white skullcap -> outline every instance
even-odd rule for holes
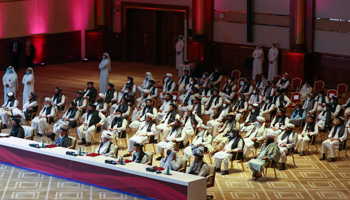
[[[7,96],[9,97],[13,97],[14,95],[14,93],[12,92],[8,92]]]
[[[260,107],[258,106],[260,105],[256,103],[255,102],[252,106],[256,108]]]
[[[168,73],[165,75],[172,78],[174,76],[170,73]]]
[[[293,128],[291,129],[295,128],[295,125],[290,123],[286,126],[289,128]]]
[[[178,115],[177,114],[175,119],[180,120],[180,116]]]
[[[257,119],[259,122],[265,122],[265,118],[264,118],[260,116],[258,116]]]
[[[150,90],[146,89],[145,90],[144,88],[143,93],[149,94],[150,92]]]
[[[231,104],[231,101],[229,99],[225,99],[225,103],[230,104]]]
[[[271,133],[268,132],[266,135],[266,137],[275,138],[276,137],[275,134]]]
[[[8,69],[12,69],[14,67],[12,66],[8,66]]]
[[[47,97],[45,99],[46,102],[50,102],[51,104],[51,101],[52,103],[51,98]]]
[[[153,114],[149,113],[147,113],[146,116],[151,118],[152,119],[156,118],[155,117]]]
[[[102,93],[99,93],[99,97],[102,97],[100,98],[105,99],[106,96]]]
[[[114,133],[109,131],[103,131],[102,135],[102,139],[104,137],[110,140],[114,138]]]

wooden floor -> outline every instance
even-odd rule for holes
[[[245,163],[243,172],[240,164],[234,163],[234,168],[231,174],[223,176],[218,173],[216,175],[215,187],[208,189],[208,194],[214,195],[214,199],[264,199],[268,200],[279,199],[310,199],[314,200],[323,199],[332,199],[334,200],[350,198],[350,163],[349,159],[345,157],[345,153],[341,151],[341,157],[334,163],[321,162],[317,159],[320,157],[320,152],[316,152],[312,145],[309,155],[302,157],[294,154],[296,166],[293,166],[291,157],[288,158],[287,165],[288,169],[284,171],[277,171],[278,180],[274,178],[274,174],[272,168],[268,172],[268,178],[266,182],[264,179],[257,181],[251,180],[251,174]],[[31,172],[24,170],[4,165],[0,165],[0,199],[121,199],[137,199],[133,197],[86,185]],[[70,100],[76,97],[76,91],[84,89],[87,81],[94,81],[97,89],[99,82],[98,62],[87,62],[89,63],[76,62],[35,68],[35,92],[42,97],[41,102],[42,104],[44,97],[52,97],[56,86],[63,88],[63,92]],[[159,66],[154,66],[136,63],[121,63],[113,62],[113,67],[109,82],[115,83],[117,91],[121,89],[126,80],[126,76],[134,76],[136,85],[140,85],[143,80],[145,72],[150,71],[156,80],[160,80],[162,75],[168,72],[173,73],[176,78],[177,72],[173,67]],[[90,152],[94,151],[98,144],[94,145],[84,150]],[[21,79],[25,71],[22,68],[18,74]],[[125,146],[124,140],[117,142],[120,147]],[[152,145],[147,145],[147,151],[153,152]],[[22,91],[23,86],[21,83],[18,91]],[[123,155],[126,151],[119,151],[119,155]],[[208,157],[205,157],[205,161],[209,163]],[[154,160],[154,166],[159,162]],[[42,138],[36,137],[35,140],[39,140]],[[318,144],[319,151],[322,145]],[[2,131],[9,132],[9,129]],[[99,141],[96,136],[96,141]],[[47,138],[44,139],[48,142]]]

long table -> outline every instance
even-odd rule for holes
[[[89,156],[70,156],[65,154],[68,149],[59,147],[49,148],[34,148],[29,146],[30,143],[35,143],[37,142],[11,137],[7,138],[0,138],[0,162],[16,166],[27,169],[45,173],[98,186],[120,192],[132,194],[143,197],[153,199],[158,199],[177,200],[181,199],[202,200],[206,198],[206,178],[173,171],[171,171],[172,175],[158,174],[146,171],[147,165],[139,164],[131,162],[124,165],[113,165],[105,163],[106,157],[102,156],[91,157]]]

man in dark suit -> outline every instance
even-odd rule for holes
[[[95,89],[93,85],[94,85],[94,82],[89,82],[88,81],[87,86],[84,91],[84,95],[83,97],[88,100],[89,103],[94,103],[95,99],[97,95],[97,90]]]
[[[13,123],[12,129],[10,133],[10,136],[14,137],[23,138],[25,137],[24,129],[23,128],[20,124],[20,119],[18,118],[12,118],[12,125]]]
[[[71,146],[72,140],[73,139],[69,138],[68,133],[67,135],[68,129],[66,127],[62,126],[60,128],[60,134],[58,138],[56,140],[54,144],[54,145],[58,145],[58,146],[67,148],[67,147]]]
[[[9,48],[10,53],[11,51],[12,65],[15,69],[15,71],[18,71],[19,69],[19,60],[22,49],[22,46],[18,38],[13,38],[13,40],[10,45]]]

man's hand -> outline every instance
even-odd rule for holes
[[[299,119],[294,119],[295,122],[299,121],[297,120]]]
[[[172,139],[172,142],[176,142],[176,139]]]
[[[167,125],[166,126],[166,127],[170,127],[172,125],[169,124]]]
[[[255,137],[250,140],[254,141],[257,141],[257,138]]]
[[[184,101],[181,105],[182,108],[184,105]]]
[[[218,122],[222,122],[222,119],[219,119]]]
[[[275,127],[271,128],[275,131],[279,129],[280,128]]]
[[[176,154],[173,155],[173,160],[176,160]]]
[[[201,146],[203,144],[200,143],[198,144],[197,145],[197,146]]]
[[[212,108],[212,110],[215,110],[215,108]]]
[[[4,86],[9,87],[9,85],[7,84]]]
[[[234,151],[230,150],[228,151],[226,152],[228,153],[232,153]]]
[[[266,156],[261,159],[263,160],[267,160],[269,158]]]
[[[287,144],[283,143],[282,142],[281,147],[286,147],[286,145]]]
[[[31,84],[31,82],[29,81],[27,81],[27,84]]]
[[[102,126],[99,122],[98,124],[97,122],[96,127],[101,127]]]

